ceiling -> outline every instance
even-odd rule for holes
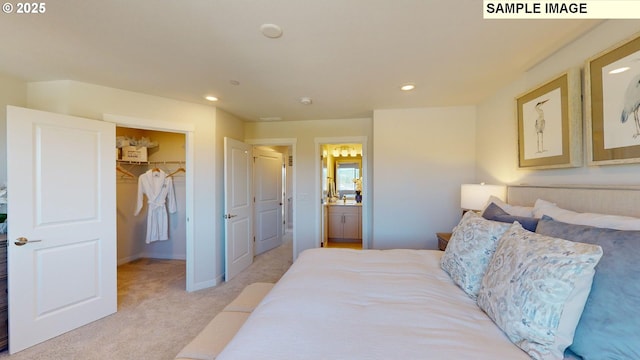
[[[482,1],[472,0],[169,0],[65,0],[46,2],[45,14],[0,14],[0,72],[30,81],[74,80],[202,104],[210,104],[250,121],[271,118],[286,120],[331,119],[370,117],[374,109],[474,105],[515,79],[528,69],[598,24],[598,20],[482,20]],[[266,38],[259,30],[262,24],[277,24],[284,32],[279,39]],[[398,87],[406,83],[416,84],[416,90],[402,93]],[[214,95],[220,100],[211,104],[203,99],[204,95]],[[300,97],[310,97],[313,104],[303,105]]]

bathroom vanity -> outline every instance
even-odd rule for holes
[[[326,204],[327,210],[327,236],[329,241],[346,242],[359,242],[362,238],[362,208],[361,203],[355,203],[355,201],[346,201],[338,200],[337,202]]]

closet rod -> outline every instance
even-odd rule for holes
[[[152,165],[173,164],[184,164],[187,162],[185,161],[146,161],[148,162],[137,161],[117,160],[118,163],[134,165]]]

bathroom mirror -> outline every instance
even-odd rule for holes
[[[340,159],[335,161],[335,175],[336,189],[338,193],[338,197],[341,198],[346,195],[347,199],[355,199],[356,184],[353,179],[361,178],[362,170],[362,165],[361,156],[354,157],[345,159]]]

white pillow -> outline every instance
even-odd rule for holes
[[[640,230],[640,218],[637,218],[625,216],[609,215],[593,213],[580,213],[560,208],[555,204],[541,199],[537,199],[533,209],[534,217],[541,218],[544,214],[555,220],[571,224],[583,225],[620,230]]]
[[[518,206],[514,205],[510,205],[506,203],[497,197],[492,195],[491,194],[486,205],[482,212],[486,209],[486,207],[492,203],[496,204],[499,207],[510,215],[528,217],[533,217],[533,207]]]
[[[525,230],[516,221],[502,236],[485,274],[477,299],[478,304],[505,333],[513,343],[525,351],[534,359],[563,359],[565,350],[573,341],[574,333],[591,289],[595,268],[603,253],[600,246],[574,242],[542,235]]]

